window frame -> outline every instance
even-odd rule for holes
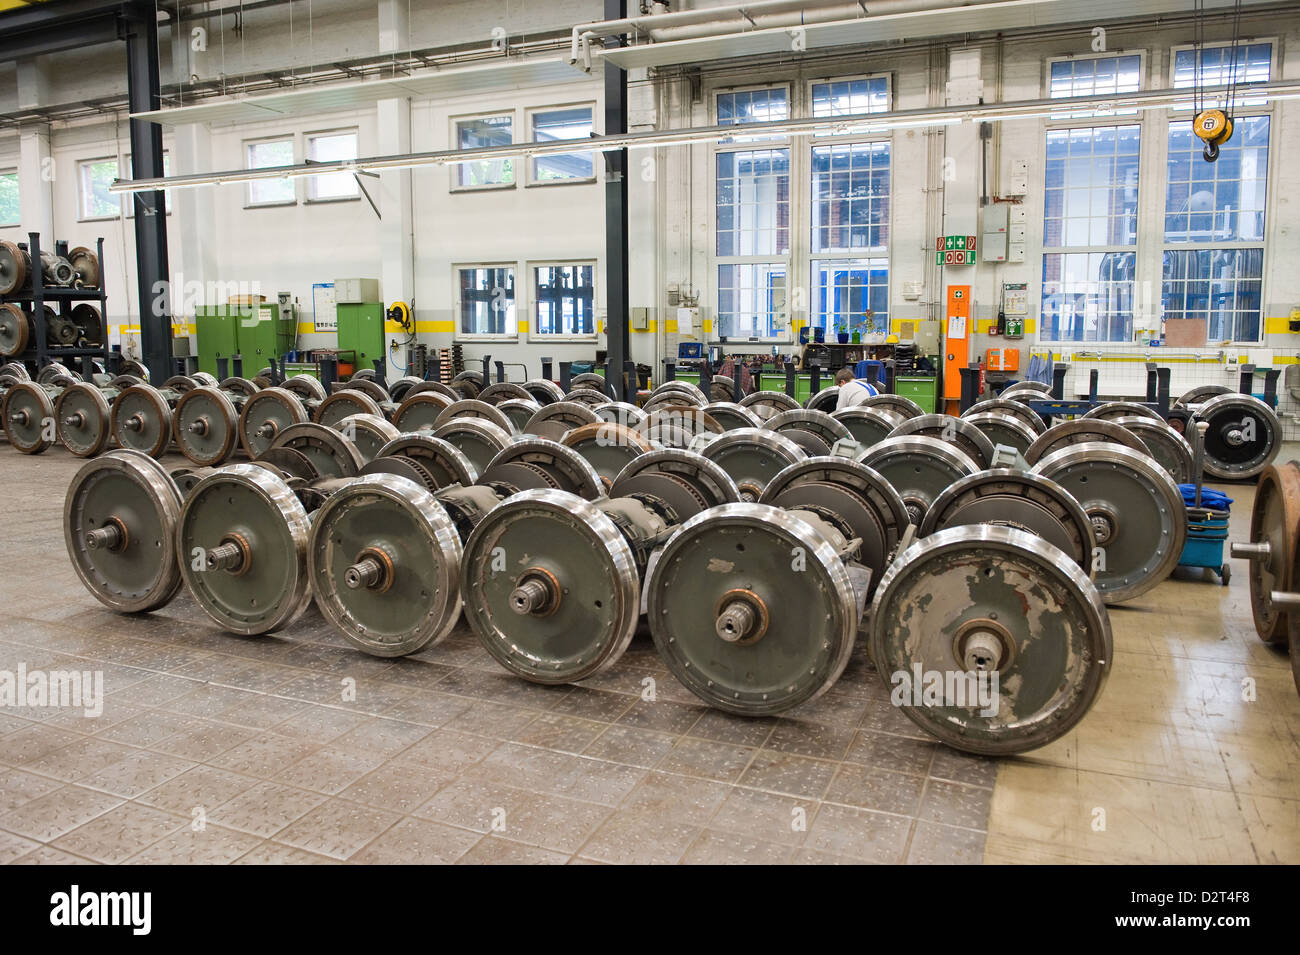
[[[454,262],[451,267],[452,285],[454,300],[454,341],[475,342],[488,342],[493,341],[518,342],[523,333],[519,327],[521,312],[526,306],[522,299],[519,278],[520,269],[518,261],[486,261],[482,262]],[[460,274],[464,269],[511,269],[515,276],[514,299],[516,330],[512,333],[478,333],[464,332],[461,327],[462,309]]]
[[[800,183],[798,171],[802,151],[788,134],[778,133],[771,136],[749,135],[711,142],[708,154],[708,235],[709,263],[708,282],[713,314],[711,332],[699,334],[702,339],[722,342],[719,270],[724,265],[783,265],[785,270],[786,288],[783,334],[752,339],[748,336],[729,336],[727,342],[742,342],[757,345],[792,344],[796,335],[792,301],[792,280],[796,278],[797,249],[801,247],[797,221],[800,196],[806,188]],[[751,152],[784,149],[788,152],[789,202],[789,250],[783,254],[748,256],[725,256],[717,254],[718,222],[718,192],[717,157],[723,153]],[[707,93],[709,116],[712,125],[722,125],[718,113],[719,95],[760,90],[785,90],[789,118],[796,116],[800,110],[795,98],[797,85],[789,81],[722,85],[710,88]]]
[[[1280,39],[1276,36],[1241,38],[1238,42],[1238,46],[1248,46],[1266,43],[1270,45],[1269,79],[1277,78],[1279,67],[1279,51]],[[1169,46],[1168,64],[1166,77],[1168,89],[1175,90],[1176,72],[1176,60],[1178,53],[1196,49],[1194,42]],[[1234,115],[1244,115],[1260,111],[1272,112],[1273,100],[1261,104],[1239,105],[1234,109]],[[1189,115],[1193,105],[1190,99],[1184,104],[1172,105],[1166,112],[1172,122],[1178,115]],[[1232,46],[1231,41],[1202,42],[1201,49],[1220,49]],[[1189,97],[1192,95],[1192,87],[1186,87]]]
[[[527,297],[528,327],[526,333],[528,343],[589,343],[598,341],[603,331],[603,322],[600,314],[602,303],[599,297],[601,286],[598,260],[594,258],[575,258],[571,259],[542,259],[525,261],[524,266],[528,278]],[[536,270],[542,268],[569,267],[580,267],[589,266],[592,270],[592,311],[593,331],[589,334],[578,334],[544,333],[539,331],[539,313],[540,301],[536,293]],[[519,298],[519,287],[516,283],[516,307],[518,320]]]
[[[1137,93],[1149,88],[1148,73],[1149,66],[1148,52],[1145,48],[1114,50],[1094,53],[1062,54],[1046,57],[1044,61],[1041,90],[1043,99],[1056,103],[1068,104],[1074,97],[1051,97],[1051,74],[1053,64],[1061,62],[1073,62],[1137,56],[1139,61]],[[1130,125],[1137,122],[1145,127],[1140,121],[1146,111],[1136,109],[1120,111],[1112,110],[1101,112],[1094,109],[1089,113],[1086,107],[1071,111],[1063,106],[1062,115],[1050,114],[1045,120],[1049,127],[1063,125],[1096,124],[1098,120],[1105,122],[1114,120],[1123,125]],[[1129,91],[1112,94],[1118,96],[1127,95]],[[1088,95],[1107,95],[1095,93]]]
[[[1150,136],[1143,114],[1109,115],[1046,121],[1041,130],[1043,182],[1038,217],[1041,229],[1037,270],[1038,294],[1037,341],[1042,344],[1078,346],[1084,345],[1117,346],[1132,344],[1139,325],[1141,303],[1137,297],[1142,287],[1142,275],[1145,250],[1142,227],[1145,212],[1142,167],[1149,160]],[[1133,244],[1126,246],[1110,245],[1048,246],[1046,242],[1047,158],[1047,138],[1050,133],[1080,129],[1094,130],[1105,128],[1137,127],[1139,138],[1136,167],[1138,196],[1134,211],[1135,233]],[[1047,338],[1048,324],[1043,308],[1045,286],[1044,269],[1047,256],[1104,255],[1112,253],[1132,254],[1134,258],[1132,289],[1131,337],[1125,339]]]
[[[120,199],[117,204],[119,210],[115,213],[106,215],[86,215],[86,186],[85,171],[86,167],[92,164],[113,161],[116,165],[117,173],[115,178],[120,178],[121,174],[122,159],[120,155],[110,155],[76,160],[77,176],[77,223],[120,220],[123,215],[122,203]]]
[[[12,175],[15,179],[15,184],[16,190],[20,183],[20,179],[18,165],[11,166],[13,167],[6,166],[0,167],[0,177]],[[18,202],[18,221],[12,222],[6,222],[0,221],[0,228],[16,228],[21,227],[22,222],[21,201],[21,194],[19,191]]]
[[[350,126],[308,131],[303,133],[303,159],[309,158],[313,141],[317,138],[351,133],[356,141],[356,154],[353,158],[354,161],[360,158],[360,126]],[[356,189],[355,194],[348,196],[320,197],[314,195],[318,176],[301,177],[305,180],[305,191],[304,204],[310,205],[360,201],[362,197],[361,186],[353,179]],[[326,173],[322,175],[333,175],[339,173]]]
[[[843,74],[807,79],[803,85],[803,93],[807,106],[807,119],[817,119],[814,112],[814,86],[862,80],[884,79],[886,84],[886,109],[880,113],[849,114],[842,117],[847,123],[872,116],[887,114],[895,110],[894,72],[877,72],[865,74]],[[818,143],[844,141],[885,141],[877,138],[878,134],[863,139],[864,133],[833,133],[828,132],[815,134],[809,138]],[[831,120],[835,117],[824,117]]]
[[[804,325],[811,330],[820,326],[813,320],[817,312],[816,301],[821,285],[814,279],[819,266],[829,263],[884,260],[886,276],[886,337],[890,333],[893,317],[892,253],[894,232],[894,144],[892,136],[864,137],[860,135],[830,137],[826,139],[814,139],[809,142],[807,180],[808,195],[807,200],[807,276],[809,280],[808,311]],[[813,158],[813,150],[826,147],[867,145],[882,144],[887,147],[889,156],[889,188],[887,199],[889,214],[886,232],[887,238],[881,252],[869,248],[834,252],[817,252],[813,234],[814,227],[812,178],[816,174]],[[824,332],[829,336],[837,332],[828,325]]]
[[[593,148],[586,149],[576,148],[571,153],[590,153],[592,157],[592,173],[590,177],[555,179],[536,179],[534,165],[539,156],[525,155],[525,188],[544,188],[560,186],[592,184],[597,182],[600,176],[599,152]],[[524,109],[524,128],[529,139],[525,142],[534,143],[533,134],[533,118],[537,113],[553,112],[567,109],[588,108],[591,114],[593,134],[598,134],[596,101],[592,100],[531,106]],[[571,140],[580,144],[583,140]],[[519,177],[516,171],[516,182]]]
[[[243,154],[243,168],[249,170],[266,167],[255,167],[250,165],[249,148],[257,145],[280,142],[289,142],[293,153],[292,159],[295,163],[299,161],[300,149],[298,133],[290,133],[271,136],[253,137],[241,140],[241,150]],[[299,204],[300,200],[297,177],[288,180],[293,189],[293,198],[289,199],[268,201],[253,201],[254,181],[246,182],[244,192],[244,209],[271,208],[281,208]]]
[[[514,108],[480,111],[449,116],[449,143],[451,148],[459,150],[459,124],[467,121],[508,116],[511,121],[511,145],[518,144],[516,134],[519,124],[518,110]],[[530,169],[532,156],[515,156],[515,167],[512,179],[509,183],[497,183],[477,185],[464,185],[459,182],[463,164],[457,164],[450,170],[449,192],[456,193],[495,191],[515,189],[520,185],[519,160],[527,160],[526,164]]]

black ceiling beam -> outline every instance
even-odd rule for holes
[[[102,0],[52,0],[0,14],[0,62],[70,50],[98,44],[114,43],[120,39],[119,22],[129,7],[132,15],[139,15],[134,3],[115,2],[107,3]],[[149,16],[155,15],[150,5]]]

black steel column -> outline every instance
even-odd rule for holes
[[[160,382],[166,380],[171,354],[170,275],[168,259],[164,195],[162,191],[132,193],[136,247],[139,313],[143,362],[149,370],[152,380]],[[121,22],[127,55],[127,87],[129,111],[133,113],[159,109],[161,105],[156,11],[152,5],[140,5],[139,10],[130,10]],[[138,179],[164,177],[162,134],[159,124],[138,120],[130,120],[129,133],[132,156],[132,177]]]
[[[604,152],[605,162],[606,304],[607,361],[616,369],[622,369],[630,354],[629,327],[629,269],[628,150]],[[625,70],[607,62],[604,66],[604,135],[619,135],[627,132],[627,84]],[[627,0],[604,0],[604,15],[607,20],[626,18]],[[630,399],[622,374],[614,380],[615,400],[634,400],[635,390]],[[605,42],[607,48],[624,45],[622,37],[608,37]]]

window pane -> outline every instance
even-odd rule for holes
[[[1102,342],[1131,340],[1133,324],[1135,252],[1094,252],[1090,253],[1048,254],[1043,255],[1043,286],[1039,337],[1044,341]]]
[[[464,334],[498,334],[515,335],[517,330],[515,303],[514,269],[501,267],[481,267],[459,269],[460,301],[460,331]]]
[[[821,327],[829,336],[841,332],[860,332],[864,335],[887,333],[889,326],[888,303],[888,258],[813,262],[813,308],[810,320],[813,327]],[[867,311],[875,313],[868,318]]]
[[[788,149],[772,149],[717,153],[717,254],[726,256],[787,254],[789,250],[790,191]]]
[[[781,121],[789,118],[788,92],[784,87],[766,89],[722,92],[717,94],[718,125],[727,125]],[[740,136],[722,140],[722,142],[743,142],[771,138],[760,136]]]
[[[247,168],[254,169],[289,165],[293,164],[293,141],[289,139],[247,144]],[[275,179],[273,180],[257,180],[249,183],[249,204],[292,202],[296,197],[294,183],[288,179]]]
[[[543,266],[535,269],[535,300],[537,304],[537,318],[534,333],[574,336],[595,334],[593,269],[591,265]]]
[[[890,145],[886,143],[862,143],[817,147],[812,150],[812,247],[815,252],[872,250],[883,251],[888,246],[890,213]]]
[[[1164,255],[1162,299],[1164,319],[1198,318],[1207,320],[1207,338],[1211,341],[1233,340],[1247,342],[1259,342],[1261,329],[1261,289],[1263,249],[1207,249],[1167,250]]]
[[[358,137],[354,131],[313,136],[308,139],[308,158],[321,162],[347,160],[355,160],[358,156]],[[315,199],[353,198],[360,194],[355,176],[348,172],[338,172],[309,178],[309,195]]]
[[[105,159],[85,162],[81,164],[81,218],[114,217],[121,215],[121,206],[118,197],[108,192],[108,188],[118,176],[118,167],[116,159]]]
[[[1266,116],[1237,117],[1232,138],[1221,146],[1218,162],[1209,163],[1202,157],[1203,143],[1193,134],[1191,122],[1170,124],[1166,190],[1165,242],[1202,243],[1264,240],[1264,228],[1270,118]]]
[[[1132,246],[1136,244],[1139,152],[1139,126],[1089,128],[1048,131],[1045,164],[1044,223],[1044,248],[1061,248],[1099,246]]]
[[[593,131],[591,107],[578,107],[532,113],[532,138],[534,142],[587,139]],[[594,176],[593,154],[589,152],[580,152],[534,157],[533,162],[533,179],[540,182],[588,179]]]
[[[470,119],[457,122],[457,149],[469,149],[510,145],[513,140],[513,117],[508,115]],[[482,160],[457,166],[458,185],[464,187],[510,184],[514,182],[513,160],[509,158]]]
[[[883,76],[813,84],[813,114],[815,118],[855,115],[888,111],[888,80]]]
[[[16,171],[0,173],[0,225],[10,226],[19,224],[21,219],[18,186],[18,175]]]
[[[1049,74],[1049,97],[1055,99],[1135,92],[1141,88],[1141,57],[1137,54],[1118,56],[1088,57],[1051,63]],[[1135,110],[1083,110],[1053,114],[1053,118],[1064,118],[1132,114]]]
[[[780,334],[776,318],[786,314],[786,267],[784,263],[753,263],[754,264],[720,265],[718,269],[719,306],[718,311],[718,334],[723,338],[772,338]]]
[[[1239,44],[1235,57],[1229,46],[1202,47],[1199,65],[1196,49],[1179,49],[1174,54],[1173,86],[1177,88],[1223,85],[1231,82],[1267,82],[1271,76],[1272,45],[1268,43]],[[1222,93],[1208,93],[1206,107],[1222,105]],[[1262,105],[1266,100],[1237,97],[1237,106]],[[1177,105],[1176,109],[1191,109],[1194,105],[1190,101]]]

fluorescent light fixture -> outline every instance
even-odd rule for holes
[[[585,140],[560,140],[321,162],[135,180],[115,180],[109,187],[109,193],[126,193],[322,175],[341,172],[367,173],[432,166],[449,166],[490,160],[595,151],[601,152],[695,145],[742,139],[761,140],[814,135],[849,136],[875,135],[899,129],[947,127],[969,122],[1096,117],[1098,109],[1113,115],[1122,110],[1162,109],[1189,99],[1192,90],[1177,88],[1118,95],[1109,94],[1072,98],[1064,97],[958,107],[934,107],[818,119],[800,119],[595,136]],[[1300,81],[1292,80],[1237,85],[1237,97],[1269,101],[1300,98]],[[1205,87],[1206,95],[1228,90],[1225,86]]]

